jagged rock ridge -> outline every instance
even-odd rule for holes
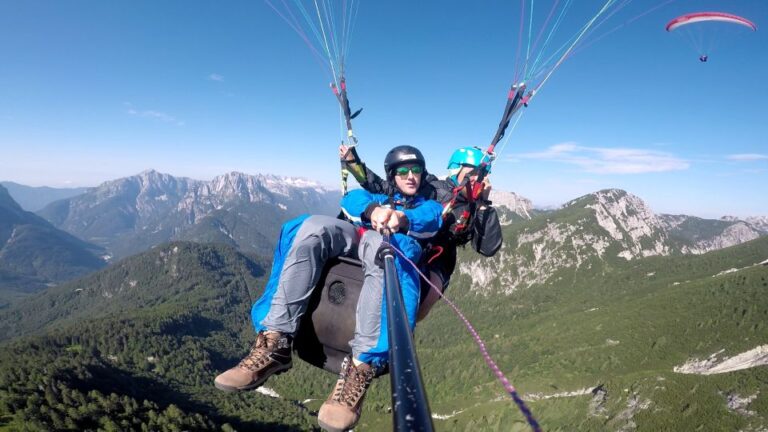
[[[282,221],[302,213],[335,214],[338,210],[339,192],[326,189],[316,183],[302,179],[269,175],[250,175],[234,172],[219,176],[210,181],[203,181],[169,175],[149,170],[138,175],[107,182],[82,195],[53,203],[38,213],[58,227],[86,240],[103,246],[118,258],[139,252],[162,242],[177,239],[224,242],[249,250],[264,253],[271,249],[277,229]]]

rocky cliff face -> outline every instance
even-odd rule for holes
[[[499,212],[500,221],[502,225],[508,225],[517,219],[516,215],[523,219],[531,219],[531,215],[533,210],[533,205],[530,200],[513,192],[500,191],[493,189],[489,197]]]
[[[733,216],[724,216],[719,220],[730,222],[744,222],[748,224],[753,228],[763,233],[768,234],[768,216],[753,216],[744,218],[740,218]]]
[[[589,271],[605,263],[617,260],[627,261],[643,257],[676,254],[700,254],[745,242],[757,238],[761,233],[749,224],[742,221],[709,220],[681,215],[656,215],[643,200],[622,190],[608,189],[589,194],[566,203],[561,209],[532,217],[530,221],[517,221],[504,230],[505,241],[500,252],[492,258],[483,258],[467,250],[462,253],[458,269],[461,274],[469,275],[473,282],[473,289],[483,292],[498,289],[508,293],[517,289],[549,283],[578,271]]]
[[[768,216],[754,216],[752,217],[748,217],[743,220],[748,223],[755,228],[763,233],[768,234]]]
[[[668,243],[668,237],[659,219],[641,199],[624,191],[613,189],[609,189],[592,194],[593,202],[586,205],[586,208],[593,209],[597,222],[608,234],[612,240],[619,243],[622,249],[617,256],[627,259],[655,255],[667,255],[671,252]]]
[[[765,234],[747,222],[736,219],[728,220],[724,218],[719,220],[705,219],[684,215],[667,215],[661,214],[659,217],[665,229],[673,240],[677,242],[677,247],[682,253],[691,254],[701,254],[746,242]]]

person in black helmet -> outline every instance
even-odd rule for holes
[[[423,156],[419,150],[410,146],[397,146],[387,154],[384,167],[392,187],[388,194],[376,194],[360,189],[351,191],[342,198],[341,207],[345,220],[326,216],[302,216],[284,224],[275,251],[271,275],[263,294],[252,307],[252,320],[258,337],[249,354],[235,366],[217,376],[214,382],[216,387],[225,391],[241,391],[259,387],[272,375],[286,371],[292,367],[291,349],[294,336],[327,261],[338,256],[357,258],[361,261],[364,274],[363,285],[356,309],[354,338],[349,342],[353,353],[342,364],[342,372],[334,390],[318,412],[318,422],[325,430],[346,430],[357,424],[365,392],[377,372],[387,364],[389,352],[386,316],[382,313],[384,271],[376,261],[376,254],[383,241],[383,234],[389,234],[389,242],[412,261],[418,261],[422,251],[419,241],[434,236],[440,229],[442,208],[438,202],[426,199],[418,194],[426,168]],[[397,254],[395,258],[405,310],[412,331],[415,326],[420,294],[418,273]]]
[[[431,283],[440,288],[443,293],[447,288],[456,264],[457,248],[471,242],[472,248],[482,255],[488,257],[495,255],[502,245],[501,227],[498,216],[489,198],[491,188],[487,176],[483,182],[483,190],[478,200],[472,205],[467,201],[464,190],[456,194],[454,192],[458,186],[468,181],[476,181],[483,151],[475,148],[467,147],[455,150],[448,164],[449,176],[444,181],[426,171],[418,194],[428,199],[436,200],[446,207],[453,201],[453,205],[443,216],[443,223],[439,233],[423,243],[422,270],[429,278]],[[360,159],[355,150],[342,144],[339,148],[340,157],[348,169],[363,188],[372,192],[386,194],[392,192],[392,186],[365,165]],[[441,297],[426,282],[422,281],[418,320],[425,318],[434,304]],[[467,223],[459,222],[466,209],[471,213]]]

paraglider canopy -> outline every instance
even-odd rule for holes
[[[699,54],[698,60],[703,63],[707,62],[710,54],[718,45],[722,45],[732,36],[741,33],[751,33],[757,30],[756,25],[748,19],[741,16],[723,12],[696,12],[682,15],[671,20],[665,25],[666,32],[672,32],[684,36]]]
[[[727,13],[719,12],[696,12],[682,15],[671,20],[666,26],[666,31],[672,31],[682,26],[700,22],[721,22],[732,23],[748,27],[755,31],[757,28],[755,24],[746,18]]]

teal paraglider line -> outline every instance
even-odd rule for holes
[[[571,0],[567,1],[554,23],[545,40],[541,50],[539,52],[531,68],[531,74],[535,73],[537,65],[539,64],[542,54],[546,49],[551,41],[551,37],[555,34],[561,23],[564,17],[572,4]],[[527,80],[531,77],[526,75],[523,79]],[[546,26],[546,23],[543,25]]]
[[[633,17],[590,40],[588,43],[577,46],[571,55],[578,53],[620,29],[649,14],[677,0],[666,0],[666,1],[655,6]],[[604,17],[602,21],[594,26],[593,32],[609,18],[619,10],[628,4],[630,0],[628,0],[626,3],[618,7],[612,12]]]
[[[534,89],[530,99],[536,96],[539,90],[548,80],[554,72],[565,60],[576,45],[600,16],[613,4],[613,0],[608,0],[599,11],[585,26],[570,46],[551,69],[539,84]]]
[[[290,8],[286,7],[285,9],[285,13],[281,12],[270,0],[265,0],[268,6],[273,9],[278,16],[283,19],[290,28],[295,31],[308,47],[322,69],[327,71],[330,67],[328,61],[317,49],[310,40],[309,36],[303,30],[297,18],[295,17]],[[315,31],[313,26],[309,25],[310,30]]]
[[[542,25],[542,27],[537,36],[533,44],[532,48],[535,52],[538,47],[538,44],[553,15],[559,4],[559,0],[554,2],[554,3],[547,17]],[[548,34],[547,39],[549,39],[554,30]],[[541,52],[540,52],[537,57],[541,57]],[[534,69],[536,63],[534,61]],[[542,47],[542,52],[544,49]]]
[[[352,112],[348,101],[345,74],[345,62],[350,49],[351,38],[359,8],[359,2],[355,0],[287,0],[264,0],[298,35],[299,35],[320,63],[323,70],[330,75],[330,86],[339,104],[341,142],[353,148],[358,141],[352,130],[352,121],[361,111]],[[342,160],[341,175],[342,192],[346,195],[348,172],[345,164]],[[310,32],[314,38],[314,43],[310,37]]]
[[[535,1],[531,0],[531,5],[530,9],[528,30],[527,45],[526,51],[524,72],[523,74],[524,80],[527,73],[528,66],[530,57],[531,43],[531,34],[533,26],[533,22],[534,2]]]

